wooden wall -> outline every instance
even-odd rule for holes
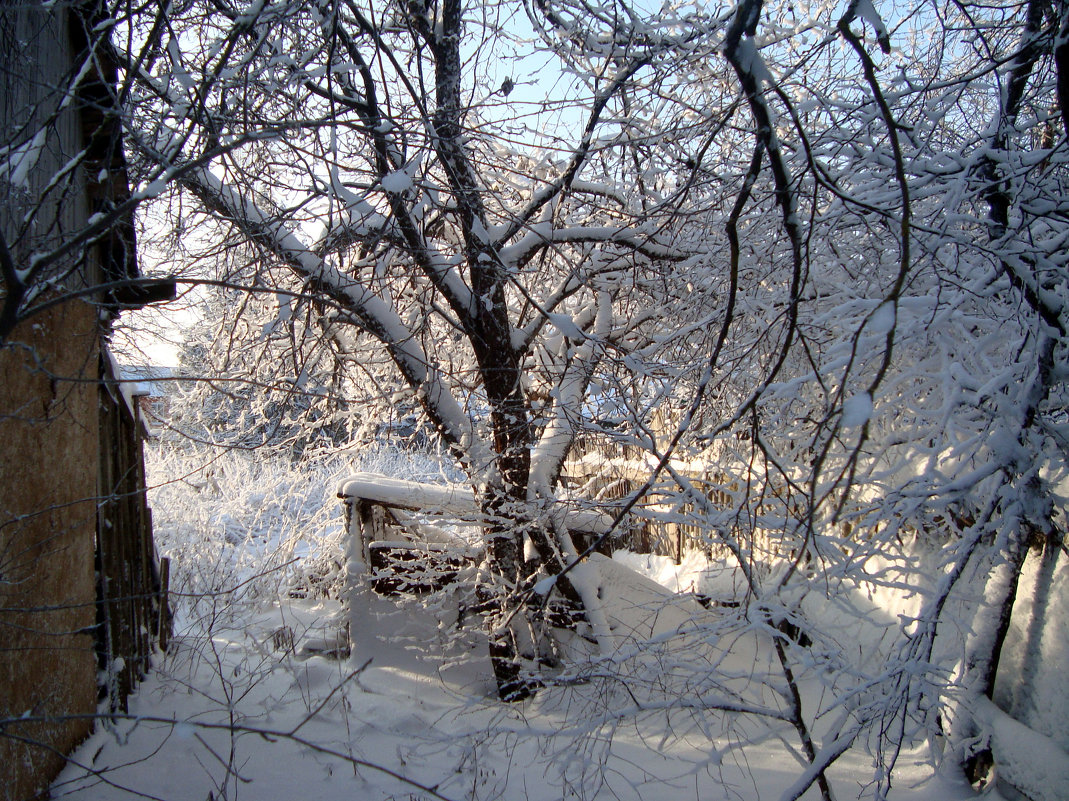
[[[80,300],[52,308],[21,325],[0,351],[0,718],[24,717],[32,722],[9,722],[0,734],[0,800],[33,798],[63,764],[63,755],[90,731],[90,720],[71,717],[92,714],[96,709],[95,602],[94,550],[96,523],[98,425],[96,380],[99,354],[98,309]],[[63,97],[64,76],[71,70],[69,13],[25,5],[0,8],[0,142],[20,146],[44,126],[47,132],[32,169],[21,176],[9,158],[0,172],[0,227],[16,267],[24,268],[31,254],[51,246],[66,232],[76,230],[88,215],[83,178],[76,170],[54,190],[47,189],[55,174],[81,146],[81,123],[74,109],[56,114]],[[91,262],[78,263],[73,257],[50,271],[57,278],[66,273],[81,284],[97,279]]]
[[[97,310],[88,304],[76,301],[51,309],[17,331],[13,342],[0,350],[0,533],[0,719],[28,716],[32,722],[9,722],[0,735],[0,797],[5,801],[35,797],[64,763],[63,756],[90,731],[90,719],[70,717],[90,715],[96,710],[97,692],[94,629],[96,621],[94,551],[97,522],[98,390]]]
[[[98,668],[114,709],[124,707],[126,694],[145,670],[156,641],[166,636],[166,615],[161,633],[159,582],[151,540],[151,521],[145,501],[138,421],[114,386],[101,380],[110,363],[100,357],[111,298],[82,295],[29,317],[0,345],[0,801],[20,801],[43,796],[73,747],[90,732],[98,701]],[[33,153],[26,162],[0,157],[0,232],[16,269],[26,270],[34,254],[57,248],[83,229],[92,212],[127,191],[118,129],[109,110],[111,71],[83,75],[74,102],[68,95],[69,82],[86,56],[86,32],[104,5],[88,0],[74,4],[9,3],[0,1],[0,145],[8,153]],[[132,220],[120,220],[104,237],[53,262],[34,285],[54,287],[36,296],[37,303],[55,301],[61,292],[98,286],[105,278],[134,276]],[[85,150],[88,163],[72,171],[71,158]],[[7,295],[0,281],[0,304]],[[104,50],[93,61],[100,67]]]

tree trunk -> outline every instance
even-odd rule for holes
[[[987,582],[985,602],[978,611],[967,655],[963,683],[968,697],[980,695],[993,700],[995,681],[1001,652],[1008,632],[1022,567],[1028,551],[1027,542],[1028,527],[1024,524],[1010,534],[1010,538]],[[977,784],[986,781],[993,764],[993,756],[990,746],[985,744],[980,748],[963,754],[962,766],[970,783]],[[969,719],[962,722],[960,733],[965,739],[977,735],[975,723]]]

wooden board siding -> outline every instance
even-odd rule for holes
[[[98,437],[97,388],[99,341],[98,308],[79,300],[40,313],[17,328],[0,354],[0,718],[26,717],[40,721],[9,723],[0,736],[0,800],[35,798],[64,764],[63,756],[90,731],[91,721],[70,716],[91,715],[96,709],[95,602],[94,550],[96,523]],[[75,108],[56,115],[71,68],[69,12],[24,5],[0,9],[0,139],[4,145],[22,146],[51,118],[38,160],[22,182],[9,169],[0,170],[0,226],[17,267],[24,267],[34,252],[50,248],[84,223],[88,215],[83,176],[77,169],[49,190],[53,177],[81,147],[81,122]],[[65,276],[73,287],[94,284],[101,276],[93,260],[73,253],[49,270],[53,277]]]
[[[150,667],[151,658],[158,644],[165,648],[169,633],[169,614],[153,543],[151,512],[147,504],[143,452],[145,429],[136,403],[131,404],[123,397],[109,361],[102,358],[99,388],[100,449],[97,516],[98,648],[101,671],[112,709],[125,711],[127,696]]]

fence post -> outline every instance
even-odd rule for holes
[[[160,650],[166,652],[172,631],[172,618],[169,603],[170,560],[167,556],[159,559],[158,620],[157,638]]]

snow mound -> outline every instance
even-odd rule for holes
[[[1063,801],[1069,791],[1069,755],[1051,739],[1019,722],[1001,710],[987,698],[981,697],[977,702],[974,711],[977,720],[990,730],[991,749],[994,754],[998,778],[1007,783],[1033,801]]]
[[[588,559],[596,571],[598,584],[597,594],[602,610],[614,635],[620,635],[629,639],[648,640],[679,633],[709,614],[696,600],[689,596],[671,592],[662,585],[642,575],[619,561],[593,553]]]

